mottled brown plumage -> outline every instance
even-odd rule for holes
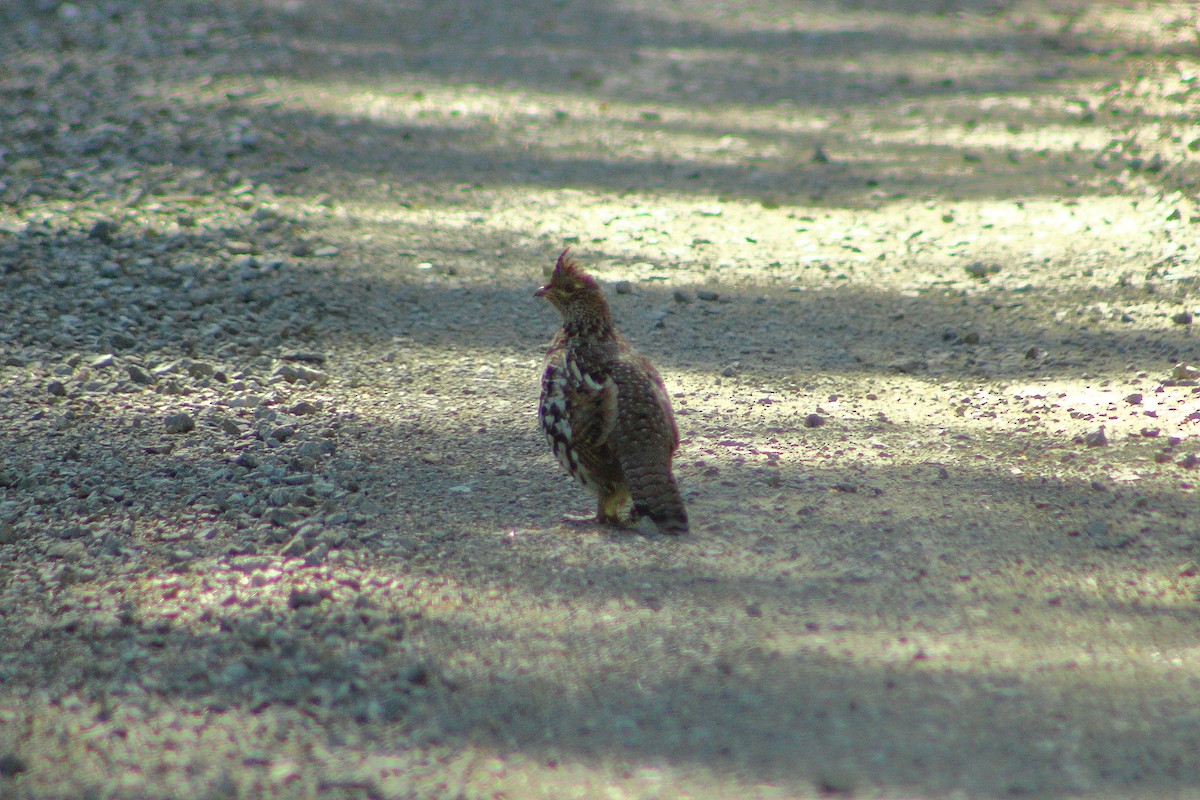
[[[596,281],[582,271],[566,249],[559,258],[550,280],[534,294],[548,300],[563,316],[563,325],[551,344],[545,360],[538,419],[558,461],[585,488],[598,497],[597,522],[617,523],[622,510],[632,501],[634,515],[648,515],[664,533],[679,534],[688,532],[687,513],[672,473],[672,459],[680,438],[664,383],[649,361],[635,352],[614,327],[606,299]]]

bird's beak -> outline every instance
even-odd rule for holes
[[[534,293],[533,297],[542,297],[546,294],[549,289],[549,285],[544,285],[537,289]]]

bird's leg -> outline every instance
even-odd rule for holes
[[[617,483],[611,487],[610,491],[600,494],[597,513],[597,519],[603,523],[615,525],[621,524],[621,513],[629,503],[631,498],[627,487],[622,483]]]
[[[615,514],[609,512],[604,499],[602,497],[599,501],[597,511],[594,515],[564,515],[563,519],[566,523],[579,526],[598,525],[616,525],[620,523],[619,517]]]
[[[602,524],[616,525],[620,524],[619,510],[620,506],[613,503],[613,496],[601,497],[599,501],[595,520]]]
[[[564,522],[572,526],[583,528],[612,527],[622,527],[622,513],[629,504],[631,499],[627,486],[623,482],[613,481],[592,489],[598,497],[597,509],[595,515],[585,517],[569,515],[564,516]]]
[[[583,527],[592,525],[621,526],[620,512],[629,500],[626,492],[618,490],[599,495],[597,510],[594,516],[578,516],[568,515],[564,516],[564,521],[570,524]]]

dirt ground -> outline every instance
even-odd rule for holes
[[[510,2],[16,0],[0,9],[0,798],[785,798],[1200,797],[1200,355],[1195,338],[1200,220],[1200,19],[1192,2],[517,0]],[[605,284],[622,330],[663,372],[683,437],[676,467],[693,524],[686,538],[562,524],[593,505],[556,465],[535,423],[540,362],[558,318],[531,294],[566,244]]]

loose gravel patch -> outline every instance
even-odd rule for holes
[[[1200,356],[1195,345],[1200,130],[1193,4],[940,4],[525,2],[503,4],[30,2],[0,8],[0,669],[0,796],[17,798],[1164,797],[1200,792],[1198,686]],[[684,438],[677,466],[695,531],[683,540],[561,524],[589,503],[555,466],[534,423],[541,355],[557,322],[530,294],[565,245],[608,285],[619,326],[664,372]]]

